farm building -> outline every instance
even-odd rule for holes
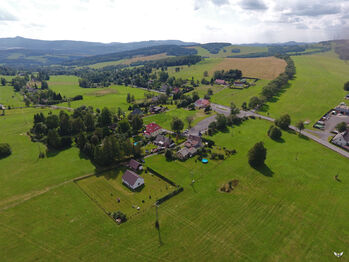
[[[185,148],[183,148],[177,152],[177,157],[182,160],[185,160],[193,156],[197,153],[197,149],[193,147],[189,148],[183,147]]]
[[[194,103],[195,105],[195,107],[200,108],[205,108],[209,106],[210,106],[210,104],[209,100],[205,99],[199,99]]]
[[[335,136],[332,140],[331,142],[334,144],[335,144],[342,147],[347,146],[349,142],[349,132],[347,131],[340,133]]]
[[[185,146],[188,148],[192,147],[196,148],[200,148],[202,145],[202,140],[200,136],[193,135],[189,135],[187,141],[185,142]]]
[[[335,108],[336,111],[342,114],[349,115],[349,105],[348,107],[345,103],[341,103],[340,105]]]
[[[131,159],[128,164],[128,168],[129,167],[135,171],[142,170],[143,168],[142,164],[137,161],[133,159]]]
[[[167,148],[170,147],[174,146],[174,143],[172,139],[163,135],[159,134],[159,136],[158,134],[153,142],[154,144],[158,146]]]
[[[163,130],[160,126],[155,123],[151,123],[147,125],[146,126],[146,130],[144,132],[145,136],[150,138],[151,137],[156,137],[157,135],[162,133],[163,131]]]
[[[244,87],[245,83],[241,81],[235,81],[234,84],[235,87]]]
[[[122,182],[130,188],[134,190],[144,185],[144,178],[141,177],[137,174],[130,170],[126,170],[126,171],[122,177]]]
[[[164,109],[166,108],[164,108],[160,106],[152,106],[149,110],[150,113],[155,114],[160,113],[166,110]]]
[[[224,80],[220,79],[216,79],[215,82],[216,84],[221,85],[227,85],[227,82]]]

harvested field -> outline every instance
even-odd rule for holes
[[[248,77],[252,77],[269,80],[275,79],[280,73],[284,72],[286,66],[286,62],[284,60],[273,57],[263,57],[261,58],[226,58],[221,62],[212,68],[210,73],[213,75],[214,71],[221,70],[237,69],[241,70],[244,76]]]

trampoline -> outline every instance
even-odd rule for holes
[[[206,159],[202,159],[202,163],[206,164],[207,162],[208,164],[208,160]]]

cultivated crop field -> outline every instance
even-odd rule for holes
[[[237,150],[236,154],[223,161],[211,161],[206,165],[192,159],[185,162],[167,162],[162,154],[146,159],[147,165],[184,187],[184,191],[161,205],[158,210],[160,227],[160,235],[155,228],[155,208],[150,208],[142,216],[137,216],[118,227],[74,182],[69,182],[7,210],[1,211],[0,222],[0,240],[2,261],[48,260],[55,261],[59,260],[108,261],[114,260],[127,261],[130,257],[145,261],[201,260],[244,261],[336,261],[332,250],[345,250],[349,242],[348,225],[349,213],[346,200],[349,196],[347,191],[349,168],[345,159],[315,143],[291,133],[283,132],[283,141],[276,142],[268,138],[266,133],[270,123],[260,120],[250,120],[224,133],[220,133],[211,138],[219,146]],[[247,151],[257,141],[264,141],[268,152],[266,167],[256,171],[247,164]],[[239,179],[239,184],[232,193],[221,193],[218,187],[232,179]],[[67,159],[60,159],[55,156],[56,166],[62,165],[67,166]],[[14,183],[19,183],[18,175],[5,176]],[[95,180],[106,179],[108,184],[115,181],[102,177],[94,177]],[[342,183],[338,182],[333,178],[338,172]],[[37,181],[37,176],[32,176],[33,184]],[[24,162],[23,169],[29,164]],[[3,159],[0,164],[3,170]],[[38,191],[42,187],[39,182]],[[99,193],[103,193],[104,185]],[[191,185],[193,178],[196,182]],[[84,166],[79,164],[80,169]]]
[[[277,117],[285,113],[290,114],[293,122],[309,120],[313,124],[326,112],[337,105],[344,100],[346,93],[343,89],[344,83],[349,80],[348,73],[349,65],[338,58],[334,51],[321,54],[298,56],[293,57],[296,68],[296,75],[294,80],[290,81],[290,86],[277,98],[277,102],[268,104],[267,109],[271,116]]]
[[[226,58],[222,61],[216,65],[209,71],[212,76],[215,71],[220,70],[238,69],[242,71],[243,76],[247,77],[251,77],[269,80],[273,80],[283,72],[284,72],[286,66],[286,62],[282,59],[277,58],[273,57],[263,57],[261,58]]]

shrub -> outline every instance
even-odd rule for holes
[[[120,219],[122,223],[123,222],[127,221],[127,218],[125,214],[120,211],[116,211],[118,212],[113,212],[111,215],[111,217],[115,220]]]
[[[11,149],[10,145],[6,143],[1,143],[0,146],[0,158],[4,158],[10,155],[11,155],[12,152]]]
[[[336,129],[341,133],[347,130],[347,123],[346,122],[342,122],[336,125]]]
[[[268,131],[268,136],[272,139],[277,140],[281,138],[282,134],[281,130],[277,127],[272,125],[272,127],[271,125]]]
[[[266,158],[267,150],[264,146],[263,142],[258,142],[249,150],[248,155],[248,160],[249,164],[253,167],[258,167],[263,165]]]
[[[344,89],[345,91],[349,91],[349,81],[344,84]]]

